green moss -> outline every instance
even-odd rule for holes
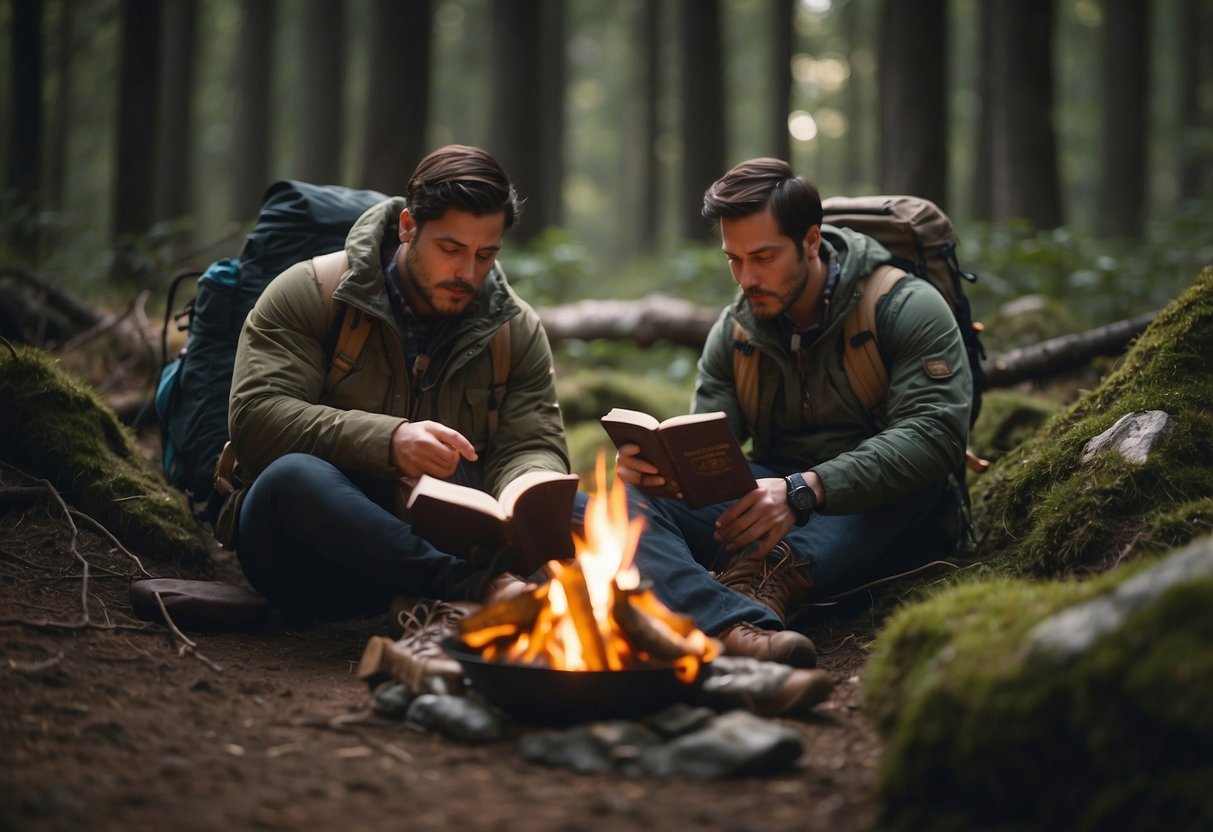
[[[159,474],[140,457],[131,433],[84,383],[62,371],[55,359],[39,350],[21,348],[16,359],[6,350],[0,358],[0,441],[0,457],[30,475],[48,480],[60,491],[66,502],[96,519],[134,553],[149,560],[204,567],[207,555],[197,524]]]
[[[1188,290],[1160,313],[1112,372],[1094,390],[1048,421],[1034,436],[999,460],[971,489],[982,558],[999,571],[1014,574],[1057,575],[1096,569],[1151,551],[1145,532],[1154,518],[1186,503],[1213,497],[1213,412],[1207,404],[1213,385],[1213,269],[1206,268]],[[1088,463],[1081,463],[1084,445],[1129,412],[1164,409],[1174,421],[1173,429],[1159,441],[1145,465],[1130,464],[1110,452]]]
[[[1039,585],[1002,579],[958,587],[896,615],[878,641],[864,675],[866,701],[887,741],[879,787],[888,818],[907,828],[973,828],[983,823],[1022,822],[1029,828],[1102,829],[1208,828],[1213,816],[1207,785],[1213,772],[1213,713],[1206,702],[1213,680],[1213,579],[1206,576],[1179,583],[1127,619],[1121,628],[1078,657],[1064,662],[1028,649],[1030,630],[1052,613],[1108,591],[1144,567],[1143,561],[1086,583],[1054,582]]]
[[[970,438],[970,446],[980,456],[993,462],[1004,456],[1034,434],[1044,423],[1060,409],[1060,404],[1044,396],[1028,394],[1011,390],[995,390],[984,394],[981,414],[974,426]]]
[[[584,421],[596,421],[614,406],[647,412],[659,419],[689,412],[691,389],[684,385],[623,370],[606,370],[599,368],[582,368],[558,375],[557,385],[559,398],[566,425]]]

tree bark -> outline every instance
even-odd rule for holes
[[[1149,130],[1150,82],[1149,72],[1150,10],[1147,0],[1117,0],[1104,5],[1102,76],[1103,127],[1101,131],[1102,147],[1097,207],[1097,233],[1106,238],[1139,240],[1144,231],[1147,200],[1147,135]]]
[[[911,4],[900,0],[885,0],[882,4],[879,69],[881,110],[881,188],[886,193],[908,193],[928,198],[947,210],[948,201],[947,150],[948,141],[947,88],[947,5],[945,0],[920,0]]]
[[[299,84],[306,94],[296,113],[295,141],[296,161],[292,176],[318,184],[340,184],[343,180],[342,161],[345,95],[344,90],[346,58],[345,37],[345,4],[328,0],[304,0],[302,8],[302,40]]]
[[[197,18],[197,0],[174,0],[165,4],[162,34],[162,52],[158,106],[159,125],[155,169],[155,215],[158,220],[178,221],[173,237],[178,246],[189,246],[193,223],[179,222],[189,215],[193,207],[192,167],[195,130],[193,112]]]
[[[774,157],[790,162],[791,150],[788,122],[792,91],[791,65],[795,49],[795,26],[796,0],[772,0],[771,37],[772,44],[770,70],[770,128],[771,132],[770,141],[771,153]]]
[[[680,233],[685,240],[706,240],[712,237],[711,225],[701,216],[704,191],[725,172],[725,135],[726,113],[724,92],[719,0],[681,0],[679,8],[679,24],[681,36],[682,164],[679,213],[682,218]]]
[[[159,68],[161,0],[123,0],[121,7],[121,39],[120,94],[116,151],[117,159],[113,191],[115,199],[113,233],[116,249],[111,278],[121,282],[133,281],[137,284],[151,279],[133,248],[135,237],[147,233],[154,221],[155,126],[157,122],[157,73]]]
[[[977,221],[988,222],[993,218],[992,171],[994,134],[992,124],[993,107],[992,102],[995,92],[990,58],[996,36],[989,2],[979,2],[977,12],[979,19],[978,54],[976,70],[978,74],[977,87],[980,111],[978,118],[977,142],[972,181],[972,218]]]
[[[541,139],[536,136],[543,119],[543,108],[550,104],[542,100],[542,83],[540,59],[540,0],[492,0],[492,144],[490,150],[507,171],[522,197],[527,200],[521,221],[511,233],[515,241],[524,242],[535,237],[546,224],[545,210],[539,199],[543,181]]]
[[[990,125],[992,131],[991,164],[992,219],[999,222],[1022,218],[1039,229],[1054,228],[1063,223],[1059,183],[1056,139],[1053,123],[1054,77],[1052,53],[1054,3],[1050,0],[988,0],[993,30],[996,34],[988,57],[992,88],[1000,92],[984,103],[991,106]]]
[[[277,0],[240,0],[242,21],[237,38],[233,87],[235,91],[235,111],[231,157],[232,181],[230,219],[243,222],[255,216],[270,179],[270,160],[271,126],[274,115],[272,98],[274,37]]]
[[[565,163],[564,145],[567,73],[565,53],[566,47],[566,0],[540,0],[540,32],[539,69],[541,85],[539,96],[545,104],[540,109],[540,156],[538,162],[538,211],[530,215],[528,224],[535,231],[564,225],[563,190]],[[527,211],[537,207],[532,204]]]
[[[10,81],[11,109],[7,138],[8,154],[6,169],[6,187],[10,190],[13,205],[21,214],[11,226],[12,237],[8,241],[18,253],[31,257],[37,253],[38,243],[35,219],[42,201],[41,154],[43,130],[42,81],[43,52],[42,47],[43,16],[41,0],[21,0],[12,7],[11,32],[11,72]]]
[[[366,127],[357,180],[360,187],[376,189],[391,194],[402,194],[411,172],[427,151],[426,133],[429,121],[432,11],[431,0],[374,0],[371,13],[366,112]]]
[[[1179,117],[1180,123],[1178,171],[1179,198],[1181,202],[1191,202],[1201,199],[1206,193],[1207,148],[1213,145],[1209,119],[1202,114],[1201,91],[1208,84],[1213,84],[1213,77],[1206,70],[1213,62],[1207,59],[1206,42],[1211,34],[1210,17],[1207,0],[1182,0],[1179,9]]]

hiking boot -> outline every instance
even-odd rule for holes
[[[786,622],[787,618],[809,595],[813,587],[813,582],[804,566],[798,562],[787,541],[779,541],[764,558],[737,556],[717,578],[719,582],[739,593],[763,604],[773,610],[780,620]]]
[[[724,646],[726,654],[732,656],[746,656],[764,661],[775,662],[801,668],[812,668],[816,666],[816,652],[814,644],[806,635],[790,630],[765,630],[750,622],[741,621],[731,626],[717,636]]]
[[[404,630],[402,637],[395,641],[381,636],[372,637],[367,643],[356,675],[372,685],[388,677],[402,681],[412,694],[431,693],[459,693],[463,686],[463,672],[460,663],[442,650],[441,641],[448,636],[457,634],[459,622],[480,606],[469,602],[423,601],[400,611],[397,616]]]
[[[719,710],[735,707],[743,707],[760,716],[773,716],[805,714],[829,696],[834,686],[832,676],[825,670],[796,668],[743,656],[721,656],[712,663],[710,673],[703,683],[700,695],[701,701]]]

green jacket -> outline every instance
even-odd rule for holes
[[[890,376],[889,394],[880,413],[867,413],[851,389],[841,360],[844,321],[859,299],[858,281],[891,255],[869,236],[823,224],[823,247],[839,259],[841,270],[821,334],[795,355],[790,348],[791,329],[785,319],[756,321],[741,292],[713,325],[700,358],[692,411],[725,411],[737,436],[753,439],[751,458],[779,472],[815,470],[825,484],[827,500],[822,513],[847,514],[866,510],[945,479],[961,465],[967,443],[972,380],[961,335],[944,297],[923,279],[903,279],[877,306],[878,345]],[[733,317],[751,334],[751,343],[760,352],[758,416],[754,436],[750,437],[734,386]]]
[[[425,384],[413,387],[387,293],[380,252],[386,240],[393,242],[404,199],[397,197],[372,208],[351,229],[345,245],[349,266],[333,297],[368,315],[374,326],[354,369],[330,391],[324,385],[329,368],[323,344],[330,328],[329,311],[310,261],[296,264],[271,281],[243,326],[237,349],[229,409],[229,432],[238,461],[235,478],[245,487],[274,460],[292,451],[316,455],[353,475],[391,483],[400,475],[390,462],[390,437],[397,426],[407,420],[435,420],[462,433],[477,449],[487,489],[496,496],[516,476],[532,470],[569,471],[569,460],[555,387],[552,356],[547,336],[535,311],[513,292],[498,264],[490,273],[473,306],[434,350]],[[501,326],[510,326],[510,368],[507,390],[499,405],[496,433],[490,435],[491,337]],[[232,545],[242,489],[225,502],[216,525],[216,537],[226,545]]]

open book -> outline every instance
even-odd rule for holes
[[[601,423],[616,447],[631,443],[640,446],[640,457],[656,466],[667,481],[665,486],[644,489],[653,496],[675,496],[680,492],[690,507],[697,508],[740,497],[756,487],[756,481],[723,411],[675,416],[660,422],[647,413],[615,407],[600,419]]]
[[[442,551],[459,556],[466,556],[473,546],[499,547],[508,546],[516,557],[513,568],[527,576],[551,559],[567,559],[575,556],[570,517],[580,480],[577,475],[535,470],[521,476],[504,487],[499,499],[481,490],[424,475],[414,484],[406,505],[414,531]]]

